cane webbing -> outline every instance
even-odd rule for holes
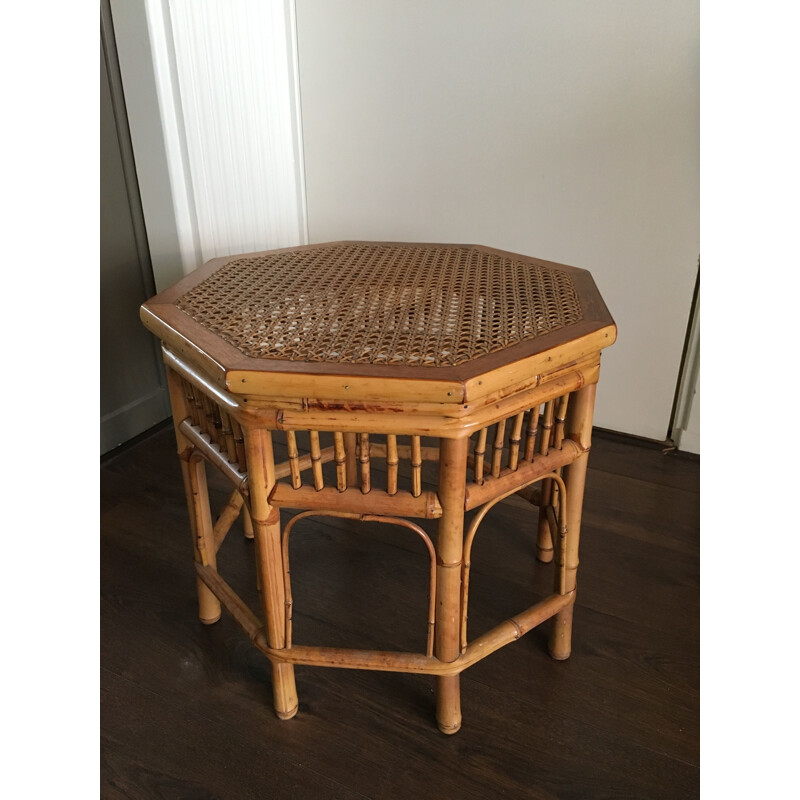
[[[560,269],[466,247],[363,243],[345,243],[234,259],[182,296],[176,304],[182,311],[249,357],[309,362],[382,364],[417,366],[453,366],[580,322],[584,315],[570,273]]]

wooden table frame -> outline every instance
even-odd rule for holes
[[[615,341],[616,329],[601,300],[593,299],[597,313],[571,337],[561,334],[504,360],[486,357],[474,371],[413,381],[404,376],[378,380],[366,370],[288,370],[276,376],[274,365],[251,365],[190,320],[181,320],[173,300],[210,270],[205,268],[143,306],[142,320],[162,341],[178,450],[182,468],[193,538],[200,620],[208,625],[218,620],[224,606],[271,663],[275,712],[282,720],[293,717],[298,709],[294,664],[416,673],[436,676],[436,720],[443,733],[455,733],[461,726],[459,673],[551,618],[549,649],[555,659],[570,657],[582,505],[601,350]],[[291,634],[293,605],[289,575],[289,533],[298,520],[316,514],[401,525],[423,539],[430,558],[429,609],[426,652],[396,652],[295,645]],[[515,492],[538,504],[537,559],[554,563],[554,589],[550,595],[470,642],[466,632],[471,548],[480,523],[494,505]],[[216,553],[239,515],[255,541],[256,574],[261,600],[260,615],[251,610],[217,572]],[[212,518],[204,465],[214,465],[231,483],[231,498],[215,522]],[[438,460],[437,490],[422,490],[422,464]],[[398,488],[398,463],[405,458],[411,466],[411,488]],[[277,464],[272,450],[275,436],[287,444],[288,460]],[[437,519],[435,544],[414,519]],[[372,475],[375,460],[385,463],[386,486],[378,487]],[[279,511],[283,508],[299,511],[282,530]],[[310,453],[299,455],[297,433],[309,437]],[[332,445],[322,448],[320,435],[333,439]],[[465,530],[465,513],[476,511]]]

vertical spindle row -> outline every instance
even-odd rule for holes
[[[336,465],[337,483],[337,488],[339,492],[344,492],[347,486],[346,452],[344,442],[344,437],[342,432],[334,432],[334,457]]]
[[[393,434],[387,434],[387,453],[386,457],[387,471],[387,493],[390,495],[395,495],[397,491],[398,468],[399,460],[397,446],[397,437]]]
[[[368,494],[371,488],[370,475],[370,455],[369,434],[365,433],[359,434],[358,457],[360,464],[361,490],[363,494]]]
[[[421,495],[421,472],[422,462],[421,437],[417,435],[411,436],[411,457],[412,479],[412,493],[415,498]]]
[[[288,457],[290,470],[292,487],[296,489],[301,487],[302,483],[299,464],[299,456],[295,432],[291,430],[286,430],[286,436]]]

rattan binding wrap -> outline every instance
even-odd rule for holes
[[[249,357],[311,362],[379,364],[431,367],[454,366],[580,322],[584,315],[570,274],[558,268],[502,256],[469,247],[352,243],[234,259],[181,297],[176,304],[182,311]]]

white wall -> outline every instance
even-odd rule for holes
[[[595,422],[602,427],[657,439],[666,437],[689,313],[699,251],[699,36],[698,3],[693,0],[530,0],[526,2],[507,0],[296,0],[309,239],[314,242],[346,238],[480,243],[590,269],[619,327],[619,341],[605,354]]]
[[[162,290],[202,263],[216,256],[302,244],[306,241],[295,62],[293,0],[110,0],[134,152],[157,289]]]

